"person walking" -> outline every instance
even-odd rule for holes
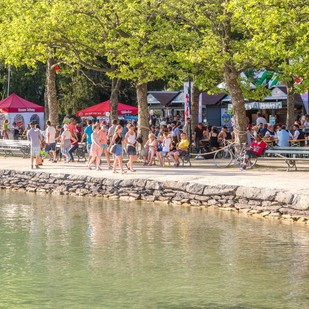
[[[72,138],[70,130],[68,129],[68,125],[66,124],[63,126],[64,130],[61,136],[61,151],[65,158],[65,161],[68,162],[69,162],[69,156],[68,152],[71,147],[71,138]]]
[[[74,162],[74,158],[73,153],[77,148],[78,150],[79,145],[78,144],[77,136],[75,137],[74,138],[71,134],[71,146],[68,151],[69,159],[68,163],[70,162]]]
[[[108,133],[108,142],[112,142],[111,141],[114,135],[118,122],[116,119],[112,121],[112,126],[109,128]]]
[[[100,142],[100,137],[98,133],[100,129],[99,123],[98,123],[93,126],[93,132],[91,136],[92,142],[90,150],[91,159],[88,164],[88,169],[92,170],[91,169],[91,165],[95,162],[96,168],[97,171],[101,170],[100,165],[101,156],[103,151],[103,148]]]
[[[108,150],[107,133],[107,127],[106,125],[102,125],[101,128],[98,133],[100,139],[100,143],[103,149],[103,151],[107,161],[108,169],[112,169],[112,167],[110,163],[110,155]]]
[[[30,130],[27,133],[27,138],[30,142],[30,155],[31,165],[31,169],[33,169],[34,160],[34,158],[36,162],[35,166],[37,169],[39,168],[40,160],[41,145],[41,141],[43,138],[41,134],[40,130],[35,128],[36,124],[35,122],[31,122],[30,126]]]
[[[51,121],[49,119],[46,123],[47,128],[46,129],[46,143],[45,152],[49,153],[50,151],[52,154],[53,158],[52,162],[55,163],[57,162],[56,157],[56,129],[51,125]]]
[[[136,159],[136,153],[137,155],[136,148],[136,136],[135,127],[131,124],[129,124],[128,127],[128,131],[125,136],[125,140],[127,147],[126,151],[129,158],[129,162],[126,165],[128,169],[132,172],[133,172],[137,171],[133,168],[134,162]]]
[[[113,136],[111,141],[110,146],[111,148],[114,144],[115,146],[115,150],[114,154],[115,158],[114,157],[113,173],[117,173],[117,170],[116,170],[118,163],[122,173],[123,174],[127,172],[123,169],[122,146],[122,127],[121,125],[117,125],[115,129],[115,132]]]
[[[88,165],[91,159],[90,150],[92,142],[91,137],[93,132],[92,125],[92,120],[88,119],[87,122],[87,126],[84,130],[83,136],[82,137],[81,142],[82,144],[85,139],[86,141],[87,146],[87,151],[89,155],[88,158],[88,162],[85,163]]]

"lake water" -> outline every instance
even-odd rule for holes
[[[91,198],[60,197],[0,191],[0,308],[147,308],[182,309],[215,308],[261,308],[309,308],[309,228],[299,224],[288,224],[277,221],[248,217],[216,210],[201,210],[138,202],[129,203]]]

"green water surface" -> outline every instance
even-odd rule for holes
[[[91,198],[60,197],[0,191],[0,308],[162,308],[166,309],[235,308],[309,308],[309,227],[298,224],[288,224],[273,220],[258,219],[220,211],[191,209],[157,204],[133,202],[129,203]]]

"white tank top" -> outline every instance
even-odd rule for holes
[[[163,145],[163,151],[165,152],[169,152],[170,150],[171,139],[169,138],[165,138],[163,143],[164,147]]]
[[[132,144],[135,144],[136,142],[136,134],[135,133],[131,134],[129,132],[128,137],[128,142]]]

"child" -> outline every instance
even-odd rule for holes
[[[163,143],[162,156],[165,157],[166,157],[170,150],[171,144],[171,136],[167,133],[169,132],[164,132],[163,135]]]
[[[148,141],[146,143],[145,148],[149,147],[148,148],[148,156],[147,163],[148,161],[148,166],[151,166],[152,164],[153,159],[155,154],[157,150],[157,146],[158,146],[157,140],[154,134],[150,132]]]

